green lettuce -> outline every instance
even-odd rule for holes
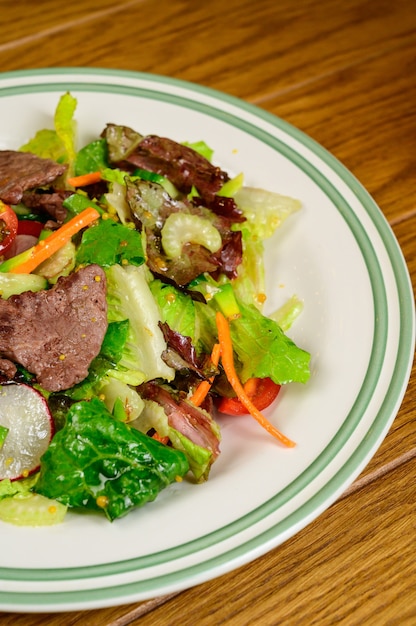
[[[138,418],[144,409],[144,402],[134,387],[116,377],[120,373],[116,370],[109,370],[105,376],[101,379],[97,390],[97,394],[103,401],[107,408],[116,418],[126,422],[132,421]]]
[[[234,199],[246,218],[245,222],[235,227],[242,231],[243,259],[237,271],[237,277],[233,282],[233,286],[238,297],[245,302],[253,304],[262,311],[265,292],[264,247],[264,241],[272,236],[288,217],[302,207],[299,200],[276,193],[258,188],[242,187],[234,195]]]
[[[285,303],[272,313],[268,316],[276,322],[285,333],[290,327],[291,327],[293,323],[301,313],[303,310],[303,302],[296,295],[292,295]]]
[[[310,354],[296,345],[284,332],[276,321],[265,316],[252,304],[246,304],[236,298],[240,312],[239,317],[230,321],[230,330],[234,351],[237,356],[236,367],[243,382],[252,377],[264,378],[269,377],[276,383],[281,385],[293,382],[306,383],[310,376]],[[201,330],[200,341],[204,350],[209,351],[216,340],[217,330],[215,320],[215,314],[218,307],[214,296],[206,306],[196,301],[195,305]]]
[[[76,156],[74,165],[75,175],[78,176],[103,170],[108,167],[108,157],[107,144],[105,139],[102,138],[91,142],[79,150]]]
[[[145,265],[138,266],[128,265],[124,267],[116,264],[106,270],[108,315],[109,321],[121,321],[126,319],[130,321],[128,336],[119,365],[127,370],[133,370],[141,373],[143,382],[157,378],[162,378],[168,381],[173,380],[175,371],[163,362],[162,355],[167,346],[159,325],[161,319],[159,309],[152,295],[148,282],[149,273]]]
[[[182,142],[182,146],[183,145],[192,149],[205,158],[209,161],[211,161],[213,156],[214,151],[209,146],[205,141],[201,140],[194,142]]]
[[[275,321],[263,315],[252,305],[246,305],[239,301],[241,316],[231,322],[230,328],[234,349],[241,365],[241,377],[243,381],[253,377],[265,378],[269,377],[276,383],[281,385],[293,382],[306,383],[310,375],[309,363],[310,359],[309,353],[298,347],[283,331]]]
[[[74,116],[77,105],[77,100],[67,91],[60,99],[57,106],[54,117],[54,124],[57,135],[64,146],[66,154],[66,160],[70,163],[70,168],[72,171],[76,155],[75,139],[76,137],[76,124]]]
[[[9,430],[8,428],[1,425],[0,426],[0,451],[3,446],[9,432]]]
[[[68,175],[72,175],[76,152],[75,144],[76,138],[76,124],[74,120],[74,115],[78,101],[68,92],[61,96],[56,108],[54,118],[54,129],[43,129],[37,132],[35,136],[27,143],[20,148],[21,151],[34,153],[38,156],[69,164]]]
[[[19,494],[29,494],[32,490],[38,479],[38,474],[35,474],[29,477],[19,480],[14,480],[4,479],[0,481],[0,501],[4,498],[12,497]]]
[[[197,342],[198,335],[197,328],[197,322],[194,304],[190,296],[171,285],[166,284],[157,279],[150,282],[149,286],[153,296],[157,302],[161,315],[162,321],[167,323],[171,329],[179,333],[184,336],[190,337],[194,344]]]
[[[76,401],[91,398],[99,393],[99,388],[102,380],[108,372],[117,368],[122,356],[125,345],[127,341],[129,329],[129,320],[121,320],[123,321],[109,323],[99,354],[92,360],[87,377],[82,381],[64,392],[64,395]]]
[[[264,254],[264,243],[262,239],[254,237],[248,228],[241,228],[243,249],[243,258],[242,262],[237,269],[237,277],[233,281],[233,287],[236,294],[242,301],[253,304],[262,311],[264,299],[260,296],[265,295],[266,285],[265,281]]]
[[[267,239],[272,236],[276,230],[288,217],[301,208],[301,204],[299,200],[270,191],[259,188],[247,187],[244,186],[235,193],[234,198],[239,208],[242,210],[247,222],[244,223],[244,228],[248,226],[253,237],[263,240]]]
[[[109,184],[109,192],[104,195],[104,200],[109,208],[111,210],[115,211],[122,224],[127,224],[132,222],[132,218],[130,208],[126,200],[126,189],[125,184],[114,181]]]
[[[140,265],[144,263],[144,255],[141,236],[137,231],[111,219],[99,220],[95,226],[84,231],[81,242],[77,252],[77,263],[85,265],[95,263],[104,268],[108,267],[117,263],[128,263],[132,265]]]
[[[189,467],[185,454],[160,443],[137,430],[113,418],[101,401],[94,399],[88,402],[80,402],[73,405],[69,411],[66,424],[55,436],[42,458],[39,478],[35,488],[36,492],[74,508],[82,507],[103,512],[110,521],[123,516],[133,509],[155,499],[161,490],[188,472]]]
[[[20,147],[20,151],[33,153],[42,158],[48,158],[58,162],[65,162],[66,158],[66,154],[65,147],[55,130],[49,129],[42,129],[36,133],[34,137],[27,142],[27,143]]]

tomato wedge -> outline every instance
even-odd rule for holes
[[[11,208],[0,201],[0,254],[3,254],[12,244],[16,236],[18,227],[18,219],[15,213]]]
[[[274,401],[278,394],[281,386],[277,384],[269,378],[250,378],[244,385],[244,389],[257,409],[261,411],[268,407]],[[228,398],[222,397],[217,404],[217,410],[222,413],[232,415],[243,415],[248,414],[248,411],[237,397]]]
[[[44,227],[44,224],[38,221],[34,220],[24,220],[20,219],[18,223],[18,234],[34,236],[34,237],[39,238],[41,232]]]

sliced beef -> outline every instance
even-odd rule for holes
[[[63,201],[73,193],[72,191],[60,190],[50,190],[46,191],[40,190],[28,190],[23,193],[22,201],[25,206],[40,214],[47,214],[55,220],[57,224],[62,224],[65,220],[67,216],[67,210],[63,205]]]
[[[135,151],[128,157],[128,161],[141,168],[149,169],[165,176],[182,192],[189,193],[194,185],[202,196],[212,197],[219,190],[228,178],[228,174],[212,164],[205,158],[192,149],[167,138],[150,135],[141,140]]]
[[[10,380],[13,379],[17,371],[16,365],[14,363],[9,360],[4,358],[0,358],[0,377],[2,376],[6,378],[6,380]]]
[[[6,150],[0,152],[0,199],[7,204],[17,204],[22,200],[23,192],[29,189],[49,185],[65,172],[67,166],[55,162],[49,159],[41,158],[31,153]]]
[[[195,187],[202,198],[212,199],[222,186],[229,178],[227,173],[214,165],[204,157],[191,148],[176,142],[171,139],[154,135],[142,136],[128,128],[108,124],[102,134],[107,140],[109,144],[109,155],[114,165],[129,170],[133,166],[160,174],[167,177],[180,191],[187,194]]]
[[[196,407],[184,399],[174,399],[172,395],[164,388],[153,381],[149,381],[138,388],[141,396],[145,399],[154,401],[163,407],[164,411],[167,416],[169,425],[176,430],[181,433],[197,445],[209,450],[212,454],[212,461],[215,461],[220,452],[220,435],[217,427],[215,423],[207,412]]]
[[[66,277],[62,277],[52,289],[35,292],[27,292],[12,296],[7,300],[0,300],[0,357],[19,363],[37,378],[38,383],[45,389],[52,392],[68,389],[85,378],[92,360],[99,352],[107,327],[106,283],[104,271],[97,265],[90,265]]]

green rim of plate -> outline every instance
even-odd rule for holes
[[[47,69],[3,73],[0,79],[0,97],[41,92],[79,91],[122,94],[161,101],[198,111],[240,129],[276,150],[306,174],[332,202],[339,211],[358,244],[368,272],[374,302],[374,332],[372,349],[366,375],[351,409],[342,426],[321,454],[287,487],[256,509],[220,529],[187,543],[153,554],[112,563],[73,568],[37,569],[0,568],[0,578],[27,582],[79,580],[87,578],[112,576],[165,563],[204,550],[245,530],[274,512],[290,500],[320,474],[342,449],[360,422],[374,393],[384,361],[389,330],[388,300],[381,267],[372,243],[351,206],[324,174],[301,155],[271,133],[238,116],[238,111],[244,111],[288,135],[307,148],[336,174],[354,195],[373,223],[387,252],[396,283],[400,308],[400,329],[395,368],[381,406],[366,435],[346,462],[328,482],[293,513],[266,530],[233,549],[189,567],[142,581],[137,581],[108,588],[55,592],[0,592],[0,604],[38,607],[108,603],[109,598],[114,601],[140,594],[154,595],[164,588],[181,587],[213,577],[218,569],[223,573],[249,560],[248,555],[255,557],[278,544],[275,539],[287,534],[284,540],[302,528],[334,501],[339,493],[361,470],[381,442],[395,416],[405,391],[413,358],[415,337],[414,300],[407,268],[395,237],[383,215],[371,197],[350,172],[334,157],[312,139],[286,122],[253,105],[209,88],[166,77],[127,71],[90,68],[47,68]],[[35,83],[1,87],[1,81],[25,77],[33,78]],[[126,85],[109,82],[110,77],[136,79],[147,86]],[[90,75],[96,82],[64,81],[64,75]],[[187,96],[158,90],[157,86],[162,84],[185,90]],[[52,83],[36,83],[36,77],[56,76],[60,79]],[[210,104],[192,99],[197,94],[209,97]],[[233,106],[234,114],[221,109],[222,102]],[[107,77],[107,81],[99,82],[99,76]]]

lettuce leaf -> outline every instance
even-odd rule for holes
[[[29,494],[32,490],[38,479],[38,474],[36,473],[29,477],[19,480],[14,480],[4,479],[0,481],[0,500],[4,498],[11,497],[18,494]]]
[[[54,120],[54,124],[57,135],[61,141],[65,149],[66,155],[66,159],[70,165],[69,169],[72,173],[76,155],[75,139],[76,137],[76,123],[74,118],[74,114],[77,106],[77,100],[68,92],[61,96],[55,111]]]
[[[175,286],[166,284],[158,279],[151,281],[149,286],[161,313],[161,320],[167,323],[171,329],[179,333],[184,336],[190,337],[195,344],[197,340],[196,316],[194,304],[190,296],[177,289]]]
[[[242,262],[237,269],[237,276],[233,283],[233,287],[236,295],[244,302],[253,304],[261,311],[263,307],[266,285],[265,281],[264,254],[264,243],[262,239],[252,236],[250,229],[241,227],[243,247],[243,253]]]
[[[76,131],[76,124],[74,120],[74,115],[77,104],[77,100],[68,92],[61,96],[56,107],[54,118],[54,129],[43,129],[38,131],[32,139],[20,148],[21,151],[33,153],[42,158],[48,158],[60,162],[64,162],[70,164],[66,175],[71,176],[73,169],[73,165],[76,155],[75,143]]]
[[[107,374],[101,379],[97,390],[97,394],[103,401],[110,413],[125,422],[131,422],[138,418],[144,409],[144,402],[134,387],[121,380],[117,376],[117,370],[109,370]]]
[[[77,252],[77,262],[84,265],[95,263],[104,268],[109,267],[117,263],[128,263],[134,265],[140,265],[144,263],[144,255],[141,236],[137,231],[112,220],[108,219],[106,220],[100,220],[93,228],[89,228],[84,231],[81,242]]]
[[[299,200],[270,191],[259,188],[247,187],[244,186],[237,191],[234,196],[234,200],[242,211],[247,221],[245,224],[249,226],[252,236],[259,239],[264,240],[272,236],[276,229],[292,214],[301,208],[301,204]]]
[[[108,154],[106,141],[102,138],[91,142],[78,151],[75,159],[74,168],[76,176],[103,170],[108,167]]]
[[[99,354],[93,360],[90,366],[88,375],[84,380],[61,393],[60,395],[64,395],[76,401],[89,399],[98,394],[102,379],[112,370],[116,370],[123,354],[124,347],[127,341],[129,329],[129,320],[125,320],[117,322],[110,322],[107,329]],[[140,376],[139,382],[142,381]]]
[[[285,333],[290,328],[293,323],[301,313],[303,310],[303,302],[299,299],[297,295],[292,295],[285,303],[272,313],[268,317],[276,322]]]
[[[20,147],[20,151],[33,153],[42,158],[48,158],[58,162],[66,162],[66,152],[65,147],[55,130],[47,129],[43,129],[36,132],[35,136],[22,146]]]
[[[194,150],[199,154],[204,157],[209,161],[211,161],[214,153],[213,149],[204,141],[200,140],[195,142],[183,142],[181,144]]]
[[[281,385],[293,382],[306,383],[310,376],[310,354],[297,346],[283,331],[275,321],[261,314],[254,305],[246,305],[239,301],[241,316],[230,324],[230,328],[234,349],[238,357],[241,367],[241,377],[244,382],[249,378],[254,377],[264,378],[269,377],[276,383]]]
[[[86,402],[80,402],[73,405],[68,414],[66,425],[55,436],[42,458],[39,478],[35,488],[37,493],[56,500],[70,507],[82,507],[104,512],[110,521],[123,516],[133,509],[155,499],[161,490],[188,472],[189,466],[184,454],[160,443],[112,417],[102,402],[96,399]]]
[[[235,226],[242,232],[243,250],[242,262],[237,269],[237,278],[232,282],[236,295],[245,302],[253,304],[261,311],[263,307],[265,292],[264,247],[264,241],[272,236],[288,217],[301,208],[301,204],[298,200],[259,188],[241,187],[234,195],[234,200],[242,211],[246,221],[240,226]]]
[[[276,383],[281,385],[293,382],[306,383],[310,376],[310,354],[296,345],[284,332],[275,320],[265,316],[252,304],[247,304],[236,298],[241,315],[230,322],[230,329],[236,361],[236,367],[243,384],[248,378],[255,377],[263,378],[269,377]],[[203,349],[208,353],[217,339],[217,332],[215,320],[215,314],[218,307],[214,297],[205,305],[196,301],[195,306],[201,331],[199,340]]]
[[[130,321],[128,337],[118,367],[140,372],[142,376],[142,382],[156,378],[162,378],[169,381],[174,379],[174,370],[165,364],[162,358],[166,345],[161,329],[159,328],[160,312],[149,288],[147,269],[143,264],[139,267],[131,265],[123,267],[116,264],[106,270],[107,284],[108,322],[126,320]]]

